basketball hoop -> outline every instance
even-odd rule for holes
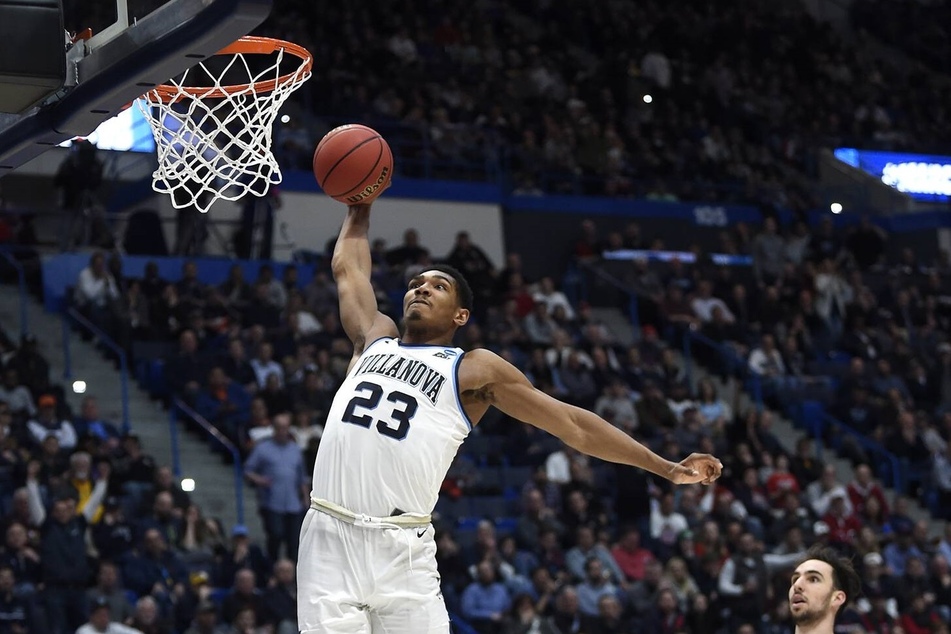
[[[158,167],[153,174],[153,190],[171,195],[174,208],[194,206],[204,214],[218,198],[235,201],[249,194],[264,196],[269,188],[283,180],[280,168],[271,150],[272,128],[280,108],[289,96],[311,76],[313,60],[310,52],[296,44],[271,38],[247,36],[242,38],[186,71],[181,76],[147,92],[137,103],[151,126],[157,147]],[[281,74],[282,69],[293,57],[300,60],[295,69]],[[273,56],[273,60],[262,58],[266,68],[250,61],[254,56]],[[209,62],[216,59],[224,64],[219,69]]]

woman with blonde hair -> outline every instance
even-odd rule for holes
[[[668,560],[662,578],[660,588],[668,588],[673,591],[676,597],[681,611],[686,612],[692,604],[693,599],[699,592],[699,588],[690,573],[686,562],[681,558],[675,556]]]

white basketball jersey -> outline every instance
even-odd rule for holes
[[[366,348],[335,395],[319,445],[313,476],[313,496],[339,504],[354,512],[374,516],[389,516],[395,512],[432,513],[442,483],[459,447],[471,429],[471,424],[462,408],[458,392],[458,367],[464,353],[461,349],[443,346],[402,344],[398,339],[381,338]]]

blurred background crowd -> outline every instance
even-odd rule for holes
[[[840,617],[836,632],[946,633],[951,616],[951,522],[938,530],[909,507],[924,506],[938,522],[951,517],[951,259],[924,260],[912,249],[893,249],[888,235],[868,217],[844,232],[831,223],[782,222],[776,211],[813,209],[818,150],[838,146],[947,152],[949,129],[945,92],[949,34],[941,26],[948,3],[853,2],[851,39],[808,17],[797,3],[591,3],[526,0],[459,4],[381,0],[372,6],[284,1],[261,32],[300,43],[313,52],[321,70],[299,94],[297,115],[275,132],[282,165],[308,169],[316,139],[339,121],[361,121],[379,128],[398,152],[401,174],[435,179],[507,174],[519,195],[571,194],[755,203],[764,211],[761,225],[714,229],[720,252],[751,257],[752,266],[718,265],[688,235],[663,247],[693,251],[694,260],[602,260],[603,252],[657,246],[635,222],[618,232],[595,217],[582,223],[569,256],[573,268],[529,275],[516,247],[495,263],[463,232],[449,253],[432,253],[411,227],[400,244],[373,243],[373,280],[381,310],[398,317],[406,279],[437,260],[464,271],[477,296],[475,316],[456,341],[463,348],[489,347],[520,367],[540,390],[597,413],[667,457],[710,451],[724,460],[724,477],[713,487],[672,487],[635,469],[590,460],[531,427],[491,412],[465,442],[443,485],[435,516],[443,593],[460,631],[483,634],[776,633],[791,631],[786,596],[790,568],[810,543],[825,542],[852,556],[863,580],[863,595]],[[121,631],[119,622],[146,634],[295,633],[297,533],[310,488],[310,473],[332,396],[343,379],[352,351],[340,324],[328,257],[332,242],[316,252],[315,272],[305,278],[297,266],[261,263],[252,279],[236,265],[225,279],[212,279],[189,260],[173,280],[149,265],[141,278],[124,275],[121,255],[94,252],[72,288],[71,305],[125,348],[134,363],[159,363],[162,401],[180,398],[239,448],[246,480],[257,489],[264,541],[206,515],[140,441],[103,416],[93,394],[72,412],[33,336],[0,340],[0,530],[0,633]],[[597,297],[582,299],[570,273],[583,266],[609,272],[638,297],[634,338],[602,318]],[[788,448],[772,430],[777,415],[800,416],[805,402],[832,416],[817,438],[850,461],[846,480],[818,456],[813,433]],[[884,445],[902,462],[902,490],[886,493],[881,481],[897,476],[873,448]],[[902,61],[881,53],[879,40],[906,50]],[[695,369],[679,355],[687,338],[694,342]]]

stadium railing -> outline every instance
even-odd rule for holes
[[[797,426],[815,438],[817,457],[821,460],[827,445],[837,451],[843,448],[842,437],[847,436],[873,459],[873,469],[884,484],[898,492],[906,493],[911,482],[927,484],[927,475],[921,468],[901,459],[879,443],[828,414],[820,402],[813,400],[796,401],[785,407],[785,412]],[[731,375],[741,380],[746,391],[758,409],[763,409],[766,395],[772,390],[770,384],[750,369],[746,360],[731,347],[717,342],[692,329],[676,330],[668,327],[665,333],[668,341],[681,346],[688,385],[693,386],[694,369],[699,356],[716,364],[709,369],[724,376]],[[613,275],[599,270],[597,264],[581,263],[572,267],[566,277],[566,292],[572,301],[590,299],[593,294],[590,286],[593,280],[611,285],[617,291],[630,297],[626,302],[614,302],[615,306],[627,309],[633,329],[638,333],[642,319],[639,312],[651,299],[639,296],[636,290]],[[775,393],[782,393],[782,388],[777,386]],[[599,294],[603,300],[605,295],[602,290]]]
[[[130,432],[129,399],[128,393],[129,373],[127,354],[124,349],[120,346],[102,330],[86,318],[74,308],[70,307],[61,312],[63,354],[64,358],[64,364],[63,379],[69,382],[72,378],[72,364],[70,323],[72,322],[84,330],[113,352],[118,358],[120,366],[120,381],[122,416],[121,426],[124,435]]]
[[[29,301],[27,289],[25,270],[22,264],[16,260],[9,248],[5,247],[0,250],[0,256],[9,263],[12,268],[16,271],[18,280],[19,309],[20,319],[20,331],[21,337],[30,334],[29,326],[28,305]]]
[[[169,431],[172,451],[173,471],[177,478],[182,477],[182,472],[177,423],[184,417],[196,424],[205,432],[210,440],[215,442],[231,455],[233,461],[235,506],[238,524],[244,524],[243,479],[243,465],[239,449],[218,429],[178,397],[173,397],[169,412]]]

